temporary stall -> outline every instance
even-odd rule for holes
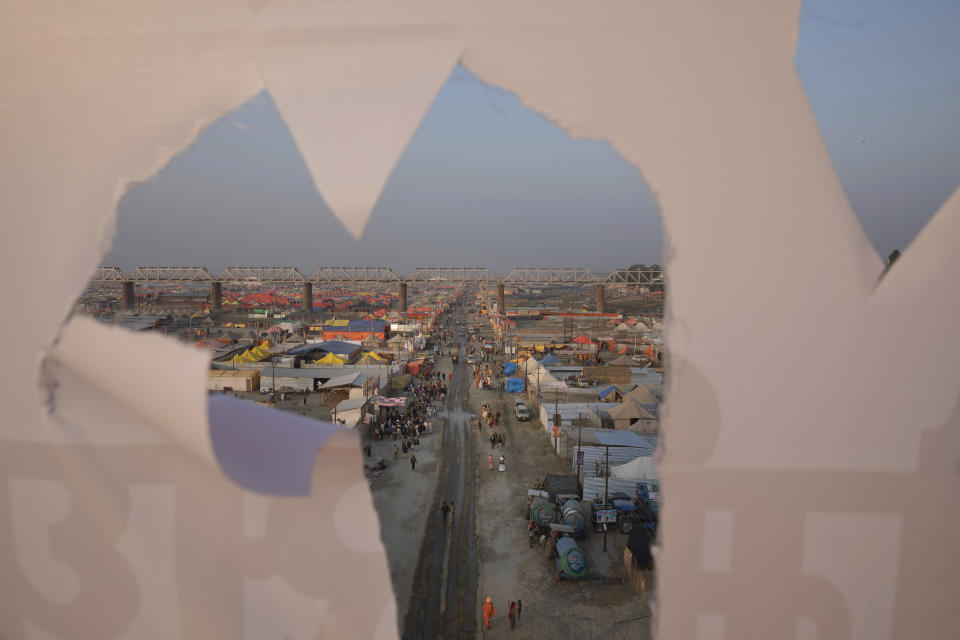
[[[544,394],[543,399],[540,405],[539,418],[545,430],[550,432],[553,424],[553,415],[559,412],[561,425],[572,427],[581,424],[585,426],[600,427],[599,412],[600,404],[584,402],[574,403],[556,403],[549,401],[549,394]]]
[[[208,390],[256,391],[259,389],[260,379],[260,372],[253,370],[231,370],[215,369],[208,372]]]
[[[319,386],[320,391],[343,391],[347,392],[349,398],[353,398],[360,397],[363,393],[363,387],[367,377],[364,373],[350,373],[331,379]]]
[[[512,393],[518,393],[523,392],[524,388],[524,381],[522,378],[514,377],[507,377],[506,380],[506,386],[505,391]]]
[[[353,427],[357,425],[363,417],[364,408],[367,403],[367,399],[364,395],[359,397],[349,398],[337,404],[332,415],[332,419],[337,423],[349,427]]]
[[[661,373],[653,371],[649,368],[631,368],[631,383],[646,386],[657,386],[663,384],[663,378]]]

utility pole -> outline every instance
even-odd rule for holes
[[[607,509],[608,497],[609,475],[609,445],[606,448],[606,459],[604,472],[605,478],[604,503],[604,508]],[[604,527],[603,548],[603,552],[607,551],[607,526]]]
[[[580,459],[581,454],[582,456],[582,420],[580,412],[578,412],[578,431],[577,454],[576,452],[577,460],[577,466],[578,482],[582,482],[581,472],[582,470],[582,465]]]

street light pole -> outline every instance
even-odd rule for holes
[[[605,478],[604,504],[604,508],[607,508],[608,499],[609,477],[609,445],[606,448],[606,459],[604,472]],[[603,551],[607,552],[607,526],[604,527],[603,547]]]

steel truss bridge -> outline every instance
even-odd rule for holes
[[[116,267],[99,267],[90,282],[103,283],[238,283],[303,284],[346,283],[473,284],[486,284],[593,285],[618,284],[642,286],[664,285],[664,269],[650,269],[636,270],[620,269],[608,272],[593,272],[586,268],[551,267],[547,268],[515,268],[506,275],[497,275],[484,267],[418,267],[404,277],[388,267],[321,267],[311,275],[305,275],[295,267],[227,267],[218,276],[203,267],[157,266],[153,267],[139,267],[127,274]]]

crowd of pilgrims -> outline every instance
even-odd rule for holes
[[[409,398],[405,412],[401,413],[398,408],[391,408],[385,420],[375,427],[373,433],[374,441],[388,437],[401,443],[402,452],[406,453],[412,445],[419,445],[419,437],[426,431],[431,431],[430,418],[437,409],[435,402],[443,402],[447,393],[447,377],[445,373],[426,369],[422,374],[424,382],[412,387],[412,398]]]

